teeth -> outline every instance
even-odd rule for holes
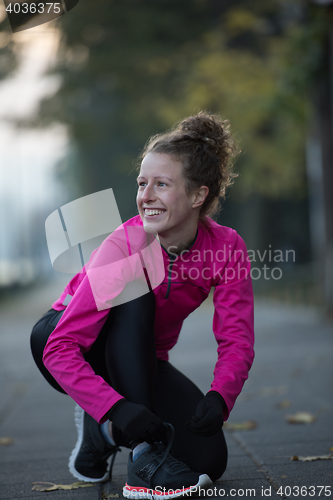
[[[163,213],[163,211],[157,210],[153,210],[145,209],[145,214],[148,215],[157,215]]]

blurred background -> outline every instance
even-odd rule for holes
[[[242,152],[236,164],[237,179],[227,195],[217,222],[235,228],[246,241],[252,263],[252,276],[256,295],[281,301],[316,306],[333,317],[333,151],[332,147],[333,73],[333,1],[327,0],[181,0],[93,0],[81,0],[73,10],[55,21],[15,34],[11,32],[4,5],[0,2],[0,298],[21,288],[33,286],[54,277],[45,239],[45,218],[60,206],[78,198],[108,188],[113,188],[122,220],[136,215],[136,160],[148,137],[164,130],[180,119],[204,109],[229,119]]]

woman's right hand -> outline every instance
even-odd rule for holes
[[[129,402],[125,399],[121,399],[112,407],[108,413],[108,418],[113,422],[115,426],[136,442],[146,442],[150,444],[157,442],[166,440],[167,432],[167,428],[160,419],[143,405]]]

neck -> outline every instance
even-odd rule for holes
[[[197,232],[198,224],[196,226],[190,229],[181,235],[169,235],[159,234],[160,244],[161,242],[162,247],[166,249],[169,253],[180,254],[182,251],[187,250],[191,247],[195,240]]]

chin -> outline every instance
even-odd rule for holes
[[[158,226],[151,222],[147,222],[144,217],[143,219],[143,226],[146,233],[155,234],[159,233],[158,232]]]
[[[151,234],[157,234],[158,232],[159,231],[155,228],[150,226],[152,225],[148,224],[145,224],[144,222],[143,227],[145,232]]]

